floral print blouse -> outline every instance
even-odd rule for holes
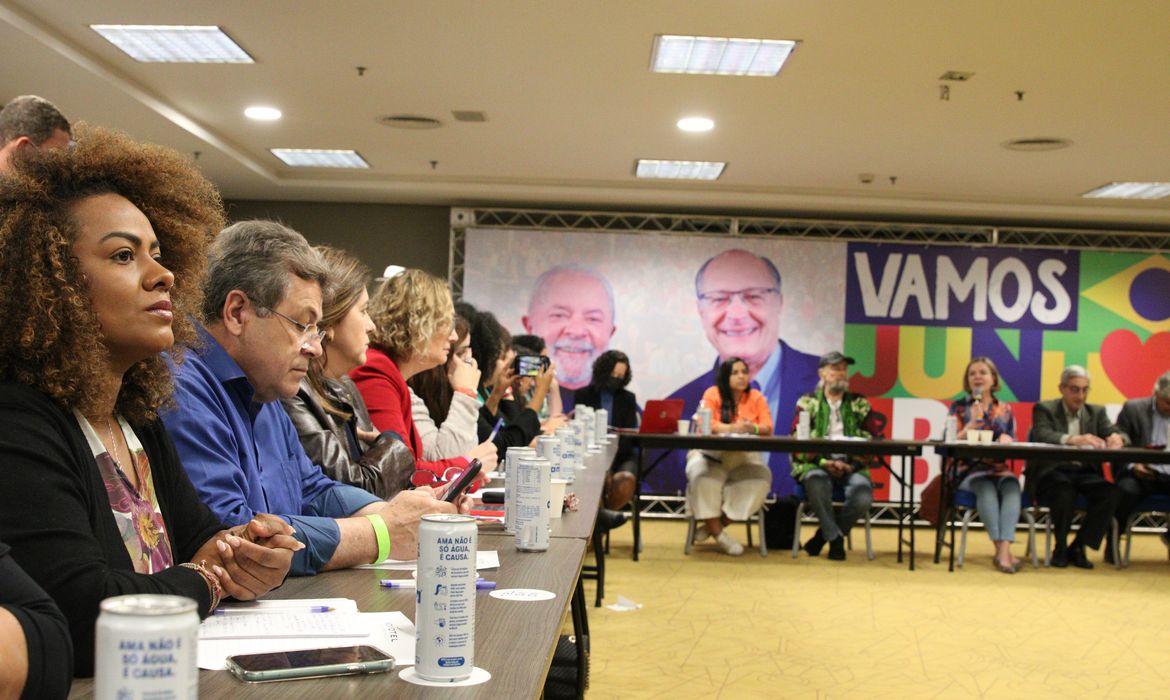
[[[117,420],[132,455],[134,472],[138,482],[137,490],[126,476],[121,465],[117,463],[109,453],[94,428],[85,417],[75,410],[75,414],[93,454],[104,483],[110,506],[119,530],[136,572],[142,574],[152,574],[171,567],[173,563],[172,553],[164,522],[155,493],[149,458],[134,432],[120,415]]]

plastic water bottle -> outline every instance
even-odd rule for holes
[[[957,440],[958,427],[956,415],[948,415],[945,422],[944,427],[943,442],[949,443],[954,442]]]
[[[811,434],[810,416],[808,412],[802,411],[798,414],[797,433],[797,439],[806,440],[810,438]]]

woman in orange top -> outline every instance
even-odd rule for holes
[[[771,486],[772,474],[760,452],[693,450],[688,454],[686,473],[688,481],[687,497],[689,510],[701,524],[696,528],[695,543],[713,536],[722,551],[733,556],[741,555],[744,547],[723,528],[733,520],[744,520],[759,510]],[[716,386],[706,389],[701,403],[712,411],[712,432],[754,435],[770,435],[773,429],[772,420],[765,396],[750,387],[750,374],[746,363],[741,358],[729,358],[718,369]]]

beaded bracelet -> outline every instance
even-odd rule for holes
[[[204,580],[208,587],[210,596],[210,604],[208,610],[209,613],[215,610],[218,606],[222,597],[222,588],[218,578],[207,569],[205,560],[202,560],[197,564],[190,562],[182,563],[178,566],[191,569],[197,572]]]

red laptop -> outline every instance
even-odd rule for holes
[[[666,399],[662,400],[648,400],[644,408],[639,433],[673,434],[677,432],[678,422],[681,418],[685,402],[681,399]]]

